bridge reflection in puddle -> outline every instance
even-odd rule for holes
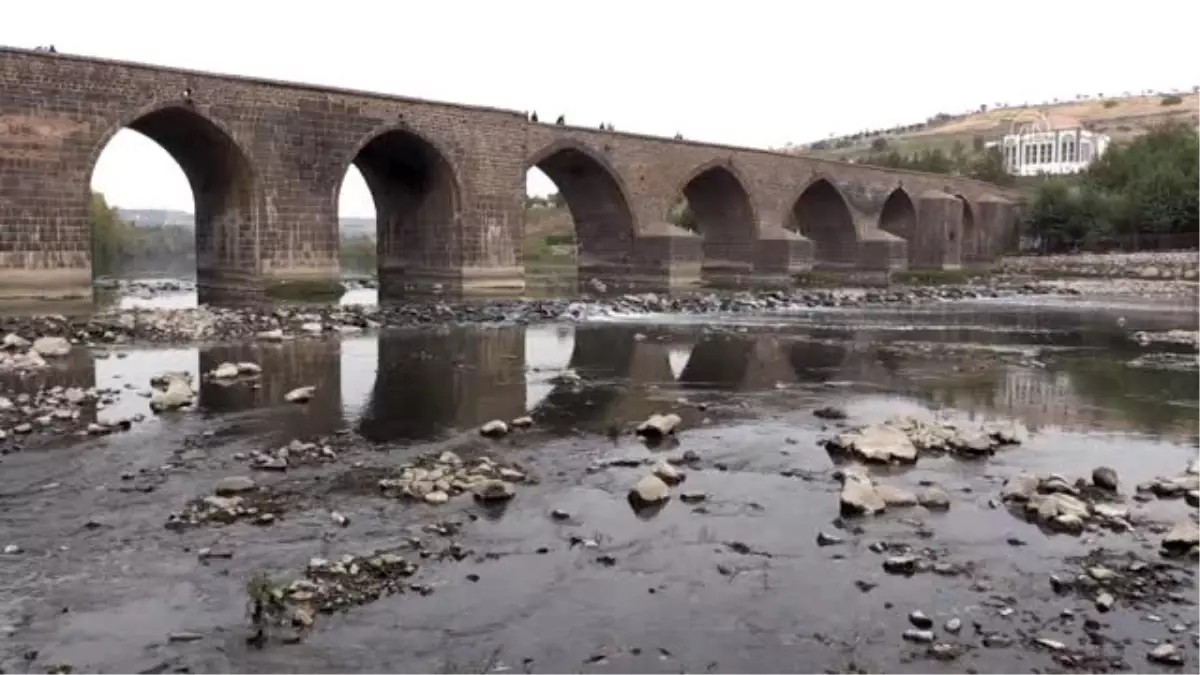
[[[1063,426],[1195,436],[1197,423],[1179,401],[1195,401],[1194,373],[1129,369],[1126,357],[1101,348],[1082,358],[1065,358],[1049,369],[1013,358],[984,358],[935,350],[895,350],[896,336],[850,327],[757,330],[671,325],[605,324],[397,329],[362,338],[220,345],[200,348],[130,350],[122,357],[77,355],[68,369],[44,374],[34,381],[6,383],[9,390],[56,384],[124,388],[130,390],[97,415],[104,420],[147,412],[146,399],[133,394],[162,370],[210,371],[222,362],[252,361],[263,366],[261,379],[226,384],[204,381],[200,388],[199,415],[233,415],[284,440],[351,429],[378,443],[431,441],[488,421],[533,414],[541,430],[552,433],[603,432],[669,407],[679,396],[699,401],[733,391],[755,396],[760,403],[792,411],[831,397],[828,387],[839,384],[837,399],[883,395],[933,407],[953,407],[983,414],[1017,416],[1031,426]],[[1045,334],[991,333],[992,346],[1023,348],[1052,342]],[[284,404],[284,395],[295,387],[316,385],[316,396],[306,405]],[[181,418],[166,416],[134,427],[141,434]],[[1077,346],[1080,334],[1072,333],[1063,340]],[[942,339],[968,338],[956,329]],[[568,368],[578,374],[578,379],[561,377]]]

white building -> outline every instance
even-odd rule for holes
[[[1009,132],[1000,143],[1008,173],[1021,176],[1033,176],[1043,174],[1066,174],[1081,172],[1105,152],[1111,137],[1085,129],[1078,119],[1060,115],[1048,115],[1037,113],[1034,119],[1027,118],[1014,120]]]

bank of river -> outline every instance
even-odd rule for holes
[[[1139,484],[1182,475],[1197,452],[1195,352],[1185,345],[1138,342],[1135,333],[1197,328],[1194,311],[1018,294],[908,302],[803,303],[795,307],[720,307],[702,315],[553,304],[543,320],[430,321],[344,332],[321,309],[318,332],[301,328],[311,317],[291,317],[285,341],[254,339],[159,346],[99,339],[40,370],[3,376],[0,393],[15,404],[0,416],[0,547],[0,666],[6,672],[42,672],[67,665],[85,671],[668,672],[849,671],[980,672],[1173,670],[1147,656],[1167,643],[1188,671],[1197,666],[1196,558],[1159,556],[1166,529],[1197,517],[1189,502],[1135,489]],[[924,451],[914,464],[871,465],[821,446],[842,431],[895,416],[955,421],[965,433],[992,422],[1025,427],[1023,442],[983,456]],[[1131,527],[1089,526],[1078,534],[1046,527],[1003,498],[1007,482],[1024,472],[1089,481],[1099,465],[1115,469],[1120,484],[1111,501]],[[267,631],[265,643],[248,644],[247,582],[260,574],[296,593],[325,598],[332,578],[347,610],[294,616]],[[950,497],[947,510],[895,505],[875,516],[842,516],[839,500],[847,470],[912,493],[936,487]],[[155,415],[148,410],[151,377],[174,369],[206,374],[225,362],[257,364],[263,373],[225,381],[199,377],[192,409]],[[663,459],[687,476],[658,509],[633,509],[626,494]],[[498,504],[457,493],[448,480],[476,470],[503,477],[514,497]],[[680,415],[678,437],[653,445],[632,434],[633,426],[655,413]],[[447,474],[447,502],[405,495],[417,470]],[[533,425],[494,439],[480,435],[480,425],[529,417]],[[884,561],[908,555],[921,563],[912,575],[888,573]],[[204,501],[233,477],[251,478],[255,487]],[[38,421],[41,399],[79,414]],[[186,521],[199,507],[233,522]],[[285,402],[288,392],[315,386],[307,403]],[[67,402],[72,386],[101,399]],[[1105,592],[1115,601],[1105,612],[1096,603]],[[16,423],[31,420],[29,433],[11,433]]]

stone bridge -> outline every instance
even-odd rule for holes
[[[286,283],[329,284],[339,277],[338,197],[347,168],[357,165],[373,195],[377,213],[382,296],[433,286],[464,291],[522,288],[525,172],[536,165],[558,185],[575,223],[581,274],[672,287],[706,280],[784,279],[815,266],[886,271],[907,267],[942,269],[987,262],[1012,243],[1016,195],[989,184],[962,178],[889,170],[776,152],[531,122],[521,112],[0,47],[0,297],[91,297],[89,195],[92,173],[101,152],[116,132],[127,127],[152,138],[174,157],[190,182],[195,201],[198,279],[203,300],[257,295]],[[697,234],[667,224],[667,213],[681,195],[687,198],[699,224]]]

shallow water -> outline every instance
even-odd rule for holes
[[[137,391],[161,370],[207,371],[224,361],[255,361],[265,369],[259,385],[203,383],[196,411],[149,418],[123,434],[77,441],[37,433],[0,463],[0,544],[18,543],[25,553],[0,559],[0,624],[8,632],[0,657],[4,672],[42,671],[58,662],[93,671],[177,670],[302,671],[758,672],[860,668],[906,672],[1015,671],[1062,668],[1028,641],[1048,635],[1087,655],[1098,650],[1145,672],[1145,639],[1173,639],[1195,667],[1196,587],[1188,586],[1185,603],[1151,608],[1164,622],[1145,621],[1146,608],[1122,607],[1100,618],[1113,641],[1096,648],[1079,628],[1091,602],[1051,595],[1046,576],[1098,544],[1155,558],[1156,537],[1092,532],[1085,537],[1052,536],[988,504],[1006,478],[1024,469],[1086,476],[1100,463],[1116,467],[1127,494],[1137,482],[1180,472],[1198,448],[1196,371],[1134,368],[1133,330],[1196,326],[1189,313],[993,303],[898,310],[820,310],[787,316],[619,319],[577,324],[389,330],[367,337],[170,349],[142,348],[79,357],[38,383],[131,387],[98,417],[111,420],[148,411]],[[900,413],[943,414],[964,422],[1016,418],[1032,430],[1030,442],[981,462],[934,456],[902,469],[873,469],[882,481],[913,488],[929,480],[950,492],[954,506],[945,514],[912,508],[861,521],[862,534],[837,531],[836,461],[816,444],[833,430],[810,412],[824,404],[844,407],[854,425]],[[311,556],[333,557],[398,545],[423,523],[471,515],[461,539],[488,559],[430,564],[418,575],[437,592],[390,597],[319,621],[301,644],[246,647],[244,582],[254,570],[294,576]],[[239,524],[168,532],[163,520],[222,476],[252,472],[234,455],[341,430],[363,437],[334,464],[254,477],[302,495],[280,522],[268,528]],[[440,508],[388,499],[373,488],[378,472],[429,450],[520,461],[537,478],[499,515],[459,498]],[[632,513],[624,494],[645,468],[587,469],[596,460],[677,454],[692,449],[704,459],[682,487],[711,494],[704,513],[675,499],[653,515]],[[957,577],[884,575],[869,543],[880,540],[932,547],[972,571]],[[969,648],[957,661],[937,662],[900,638],[912,609],[967,623],[962,635],[938,637]],[[668,409],[685,418],[678,446],[652,449],[615,430]],[[479,423],[533,414],[535,429],[493,442],[477,436]],[[1181,500],[1128,504],[1147,521],[1176,521],[1189,512]],[[122,473],[153,469],[174,463],[151,492],[123,491]],[[1017,639],[1012,648],[984,648],[970,620]],[[316,384],[317,396],[305,406],[283,403],[287,390]],[[233,559],[198,562],[194,551],[203,546],[231,547]],[[821,549],[813,542],[818,531],[838,532],[848,543]],[[985,604],[997,597],[1018,611],[1007,618]],[[582,376],[577,388],[554,379],[568,367]],[[344,530],[328,521],[330,508],[351,516]],[[725,545],[732,540],[768,555],[739,555]],[[571,536],[597,539],[598,549],[572,547]],[[194,642],[167,642],[174,630],[196,633]],[[855,589],[855,579],[880,584],[867,594]],[[1080,612],[1072,622],[1055,618],[1068,606]],[[547,517],[551,508],[572,514],[565,523]],[[3,382],[6,393],[34,382]],[[1167,632],[1178,621],[1188,626],[1182,635]]]

